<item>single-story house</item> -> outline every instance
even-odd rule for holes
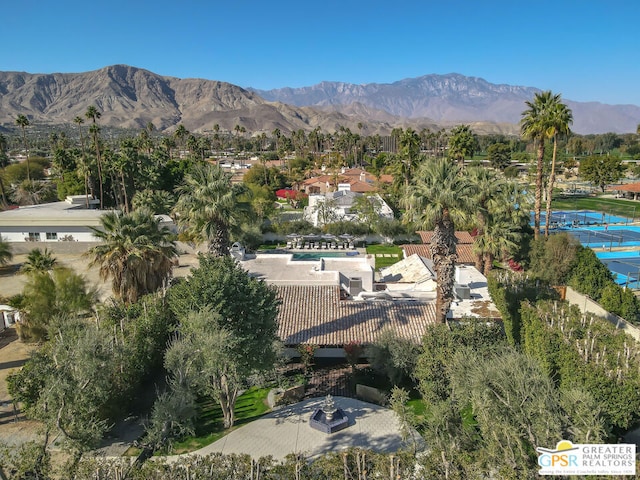
[[[404,338],[419,342],[430,326],[434,325],[436,317],[435,306],[435,275],[429,260],[417,256],[383,275],[377,280],[373,267],[375,259],[371,255],[361,254],[354,257],[328,257],[315,260],[295,260],[292,254],[259,254],[240,262],[250,275],[263,280],[277,289],[281,304],[278,316],[279,334],[290,356],[297,356],[296,347],[301,344],[312,344],[320,347],[315,354],[320,357],[343,357],[343,346],[350,342],[369,344],[376,341],[384,330],[391,329]],[[485,277],[473,267],[461,267],[456,270],[457,297],[451,308],[449,318],[478,317],[500,318],[488,294]]]
[[[357,193],[347,189],[322,194],[313,194],[309,195],[309,204],[304,209],[303,218],[311,223],[315,226],[319,226],[336,221],[354,221],[358,219],[359,214],[353,210],[357,198],[365,196],[361,193]],[[389,219],[393,219],[393,211],[380,195],[374,194],[365,197],[372,203],[379,217]]]
[[[0,212],[0,234],[5,242],[47,242],[70,241],[91,242],[96,240],[89,227],[100,227],[100,218],[104,212],[99,210],[86,208],[86,198],[82,195],[68,197],[65,201],[20,207]]]

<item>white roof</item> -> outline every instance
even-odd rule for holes
[[[105,211],[88,209],[62,201],[58,202],[28,206],[24,206],[17,208],[0,212],[0,226],[92,226],[96,227],[100,225],[100,218]]]

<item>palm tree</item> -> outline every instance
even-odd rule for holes
[[[490,213],[490,208],[491,202],[500,192],[504,183],[497,176],[495,172],[483,167],[472,167],[467,170],[467,177],[470,183],[471,189],[471,203],[476,215],[476,235],[474,243],[482,241],[482,236],[484,235],[488,217]],[[478,252],[476,260],[476,267],[479,271],[483,270],[484,259],[483,252]]]
[[[26,261],[19,270],[24,273],[43,273],[51,271],[57,266],[57,259],[52,256],[52,252],[46,248],[42,250],[39,248],[35,248],[28,253]]]
[[[239,228],[242,221],[247,217],[249,209],[248,203],[239,201],[238,196],[249,192],[244,185],[231,183],[231,174],[226,173],[218,165],[204,164],[198,164],[185,176],[184,184],[175,191],[180,195],[174,211],[179,225],[191,239],[208,242],[208,253],[217,256],[228,255],[230,231]]]
[[[96,123],[96,120],[100,118],[101,114],[94,105],[90,105],[84,115],[88,118],[92,120],[92,124],[90,128],[96,152],[96,159],[97,163],[100,197],[100,209],[104,208],[102,165],[99,138],[98,139],[100,129]]]
[[[461,166],[464,167],[464,159],[468,157],[471,158],[478,148],[478,143],[477,139],[473,134],[469,125],[460,125],[451,130],[448,142],[448,154],[453,159],[460,162]]]
[[[540,93],[536,93],[533,101],[529,101],[525,102],[528,109],[522,112],[521,127],[521,133],[524,138],[533,140],[537,147],[536,181],[535,190],[534,217],[534,237],[538,240],[540,233],[540,221],[542,200],[543,184],[543,170],[544,162],[545,142],[550,126],[549,115],[549,111],[552,105],[560,103],[560,95],[553,95],[550,90]]]
[[[550,106],[549,111],[549,127],[547,131],[547,136],[553,140],[553,150],[551,170],[548,182],[547,193],[545,231],[545,237],[549,237],[549,230],[551,214],[551,207],[553,188],[555,181],[555,173],[557,153],[558,135],[567,135],[571,132],[569,127],[573,122],[572,111],[564,104],[559,102],[561,96],[557,94],[558,102]]]
[[[28,118],[25,115],[21,114],[16,118],[15,124],[21,127],[23,141],[23,145],[25,152],[26,157],[27,173],[27,180],[31,181],[30,173],[29,154],[29,150],[27,141],[26,136],[26,127],[30,125]]]
[[[160,226],[160,220],[147,210],[137,210],[127,215],[112,211],[101,216],[101,228],[92,228],[93,233],[102,243],[90,249],[87,254],[92,258],[90,266],[99,265],[101,278],[106,281],[110,276],[112,279],[112,289],[115,296],[128,303],[134,303],[143,295],[154,292],[164,285],[169,278],[172,270],[173,260],[177,252],[171,231],[165,226]]]
[[[413,207],[410,212],[413,217],[408,219],[415,222],[418,228],[425,229],[433,228],[434,232],[431,245],[432,258],[436,272],[437,280],[436,317],[438,322],[445,323],[447,314],[453,298],[453,289],[456,255],[455,222],[466,219],[468,208],[470,189],[469,183],[466,177],[462,175],[460,167],[446,160],[436,160],[423,163],[416,172],[414,184],[410,188],[410,194],[406,201]]]
[[[81,146],[81,157],[82,159],[78,168],[78,173],[84,180],[85,198],[86,208],[89,209],[89,181],[90,169],[86,157],[84,138],[81,126],[84,122],[81,116],[76,116],[73,121],[79,127],[79,131]]]
[[[486,219],[482,235],[476,237],[473,248],[474,253],[483,259],[482,271],[486,277],[492,268],[494,259],[512,253],[518,246],[516,242],[520,239],[521,235],[519,226],[512,223],[507,219],[498,215],[493,215],[489,214]]]
[[[13,257],[10,244],[7,242],[0,236],[0,266],[6,265]]]
[[[400,155],[400,165],[404,178],[405,188],[408,188],[412,173],[417,164],[420,151],[420,138],[416,132],[410,128],[408,128],[399,135]]]

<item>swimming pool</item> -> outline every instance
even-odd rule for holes
[[[322,258],[340,258],[353,257],[359,255],[359,251],[349,251],[345,252],[296,252],[292,254],[292,260],[296,261],[313,260],[318,260]]]

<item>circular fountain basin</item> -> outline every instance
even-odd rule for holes
[[[349,419],[342,409],[337,408],[333,415],[331,420],[328,419],[326,414],[322,409],[318,408],[313,413],[310,419],[310,427],[328,434],[334,433],[343,429],[349,426]]]

